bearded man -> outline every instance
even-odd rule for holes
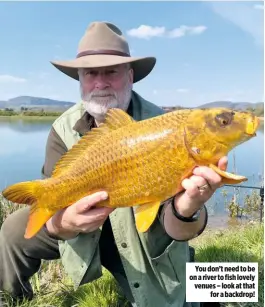
[[[0,289],[8,292],[15,298],[23,297],[32,298],[33,293],[28,279],[39,270],[42,259],[48,260],[61,258],[65,270],[73,280],[75,287],[92,281],[101,276],[103,266],[111,272],[121,286],[131,305],[141,307],[171,306],[178,307],[199,306],[185,301],[185,266],[190,257],[188,241],[202,233],[207,223],[207,212],[204,204],[220,185],[221,177],[208,167],[197,167],[190,178],[183,181],[184,192],[175,196],[171,202],[162,204],[158,217],[146,233],[138,233],[135,225],[133,208],[124,208],[115,210],[108,208],[94,208],[97,203],[109,196],[103,191],[87,196],[68,207],[57,212],[46,224],[37,235],[30,239],[25,239],[24,234],[30,208],[19,209],[4,221],[0,234]],[[68,76],[80,82],[81,100],[55,120],[48,137],[45,160],[42,171],[44,177],[50,177],[56,162],[86,133],[103,122],[109,108],[121,108],[137,120],[141,120],[163,114],[163,110],[146,100],[133,90],[133,84],[145,78],[154,68],[156,61],[154,57],[135,58],[130,56],[129,46],[120,29],[113,24],[105,22],[93,22],[88,27],[79,44],[77,57],[73,60],[52,62],[55,67]],[[226,169],[227,157],[220,159],[219,168]]]

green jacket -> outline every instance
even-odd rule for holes
[[[167,235],[158,218],[147,233],[138,233],[135,227],[134,213],[132,208],[119,208],[110,214],[110,220],[114,236],[136,304],[140,307],[161,307],[172,306],[176,307],[191,306],[190,304],[185,304],[185,294],[186,290],[185,286],[186,274],[185,276],[186,263],[190,258],[188,242],[178,242],[173,240]],[[76,238],[63,242],[59,243],[60,251],[62,258],[62,262],[66,271],[73,280],[75,287],[94,280],[102,275],[102,269],[100,259],[98,243],[100,238],[101,230],[96,231],[88,234],[80,234]],[[85,111],[80,101],[55,120],[53,127],[69,150],[81,137],[73,128],[76,123],[83,115]],[[163,110],[151,103],[145,100],[137,93],[133,92],[131,107],[131,114],[135,120],[141,120],[163,114]]]

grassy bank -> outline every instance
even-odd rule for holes
[[[39,119],[46,118],[55,118],[61,115],[64,112],[48,111],[41,110],[37,111],[38,110],[32,111],[28,110],[20,111],[16,111],[9,109],[11,110],[0,110],[0,119],[1,117],[10,118],[23,118],[21,119],[28,118],[35,118]]]
[[[26,121],[37,120],[54,120],[59,116],[55,115],[48,115],[44,116],[36,115],[26,116],[28,115],[24,115],[18,114],[20,115],[14,115],[10,116],[0,115],[0,120],[21,120],[21,119]]]
[[[60,261],[51,261],[49,262],[43,262],[41,269],[31,280],[35,294],[34,299],[30,302],[26,301],[17,305],[23,307],[43,306],[56,307],[127,307],[128,303],[122,294],[120,289],[110,273],[104,269],[103,277],[92,283],[85,285],[74,291],[72,283],[66,275],[61,265]],[[239,306],[250,307],[260,307],[264,305],[264,276],[263,272],[264,264],[264,245],[263,236],[264,228],[263,224],[254,222],[223,230],[218,230],[207,227],[203,234],[189,243],[196,249],[195,260],[199,262],[258,262],[259,266],[259,303],[250,303],[246,304],[242,303],[225,303],[221,306],[230,307],[235,307]],[[12,203],[7,202],[0,196],[0,224],[5,219],[8,214],[17,209]],[[9,303],[7,307],[11,307],[11,299],[8,297]]]

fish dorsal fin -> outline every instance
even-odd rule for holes
[[[94,144],[98,141],[100,137],[112,131],[128,125],[134,122],[134,119],[131,117],[124,111],[120,109],[113,108],[108,111],[106,115],[105,121],[95,128],[93,128],[86,134],[74,145],[72,147],[68,152],[64,154],[61,158],[56,164],[51,177],[56,177],[62,174],[67,171],[73,166],[74,166],[76,161],[88,147]]]
[[[112,109],[111,109],[107,112],[105,120],[103,124],[101,125],[107,127],[108,129],[115,130],[124,126],[126,126],[136,121],[129,115],[124,111],[120,109],[114,108]]]

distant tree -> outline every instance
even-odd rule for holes
[[[264,106],[263,104],[256,107],[257,108],[252,107],[248,107],[247,110],[248,111],[249,111],[256,115],[257,116],[264,116]]]

